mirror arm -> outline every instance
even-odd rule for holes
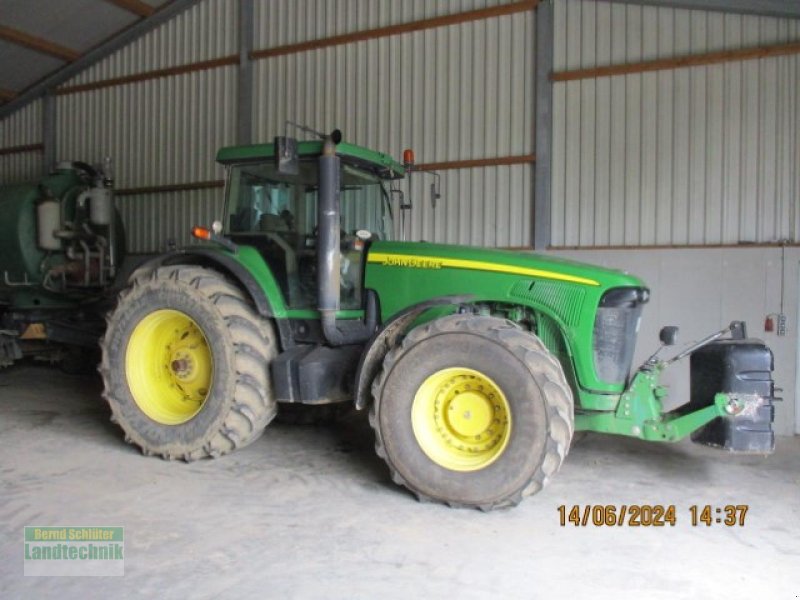
[[[704,346],[720,338],[724,335],[733,330],[733,323],[725,328],[704,338],[690,346],[686,349],[670,359],[665,361],[664,365],[667,366],[676,362],[684,358]]]

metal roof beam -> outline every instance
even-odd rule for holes
[[[201,0],[173,0],[149,17],[139,21],[94,48],[79,58],[44,78],[29,88],[21,92],[12,100],[0,108],[0,119],[4,118],[34,100],[38,99],[48,91],[63,83],[97,62],[127,45],[196,4]]]
[[[73,61],[80,57],[80,53],[76,51],[46,40],[12,28],[0,25],[0,39],[4,40],[16,45],[20,46],[69,62]]]
[[[253,50],[255,34],[254,9],[252,0],[239,0],[239,68],[237,114],[237,143],[243,145],[252,143],[253,111],[253,62],[250,56]]]
[[[156,8],[140,0],[104,0],[104,1],[117,6],[140,17],[146,18],[151,16],[156,12]]]
[[[56,135],[57,130],[56,123],[57,116],[56,105],[56,99],[52,93],[48,93],[43,96],[42,119],[42,147],[43,154],[42,158],[43,176],[48,175],[56,162],[56,144],[57,140]]]
[[[748,14],[788,18],[800,18],[800,3],[796,0],[601,0],[621,3],[665,7]]]
[[[535,18],[535,64],[534,89],[535,103],[534,126],[534,148],[536,159],[533,171],[532,244],[534,249],[540,251],[547,249],[551,241],[551,189],[552,167],[551,159],[553,127],[552,109],[553,105],[553,83],[551,79],[554,57],[554,7],[550,0],[538,3]]]

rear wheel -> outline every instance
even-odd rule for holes
[[[112,418],[125,430],[126,440],[139,446],[144,453],[188,460],[221,455],[253,442],[276,414],[277,406],[272,396],[268,374],[269,363],[276,353],[275,337],[271,325],[259,317],[238,289],[216,271],[194,266],[160,267],[136,278],[131,286],[121,294],[118,306],[112,315],[102,344],[103,356],[101,365],[106,397],[112,409]]]
[[[373,404],[369,419],[375,432],[377,453],[386,460],[394,481],[411,489],[419,498],[486,510],[515,505],[524,497],[542,489],[559,468],[568,450],[573,430],[573,399],[561,366],[537,338],[508,321],[490,317],[455,315],[435,320],[411,331],[400,345],[387,354],[382,370],[373,385]]]

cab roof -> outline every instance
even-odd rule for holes
[[[402,164],[397,162],[389,155],[345,142],[336,145],[336,153],[351,163],[374,172],[382,178],[387,179],[399,179],[404,177],[405,169]],[[275,158],[275,143],[270,143],[224,147],[217,152],[217,161],[223,164],[232,164],[256,161]],[[319,156],[322,152],[323,140],[312,140],[310,141],[299,141],[297,145],[299,157],[306,157]]]

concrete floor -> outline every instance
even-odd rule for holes
[[[52,368],[24,365],[0,372],[0,596],[7,598],[54,597],[230,598],[243,597],[293,598],[649,598],[799,598],[800,592],[800,438],[780,438],[777,453],[769,458],[733,456],[691,444],[659,445],[592,435],[572,450],[561,472],[544,492],[509,511],[488,514],[419,503],[391,482],[382,462],[373,454],[371,433],[362,418],[352,418],[335,428],[272,426],[256,444],[226,458],[187,465],[146,458],[124,443],[120,431],[110,423],[96,380],[69,377]],[[82,578],[23,578],[22,526],[35,525],[124,525],[126,537],[124,577]],[[558,505],[608,504],[675,504],[679,523],[674,527],[560,527]],[[749,504],[745,527],[691,527],[688,507],[693,504],[731,504]]]

